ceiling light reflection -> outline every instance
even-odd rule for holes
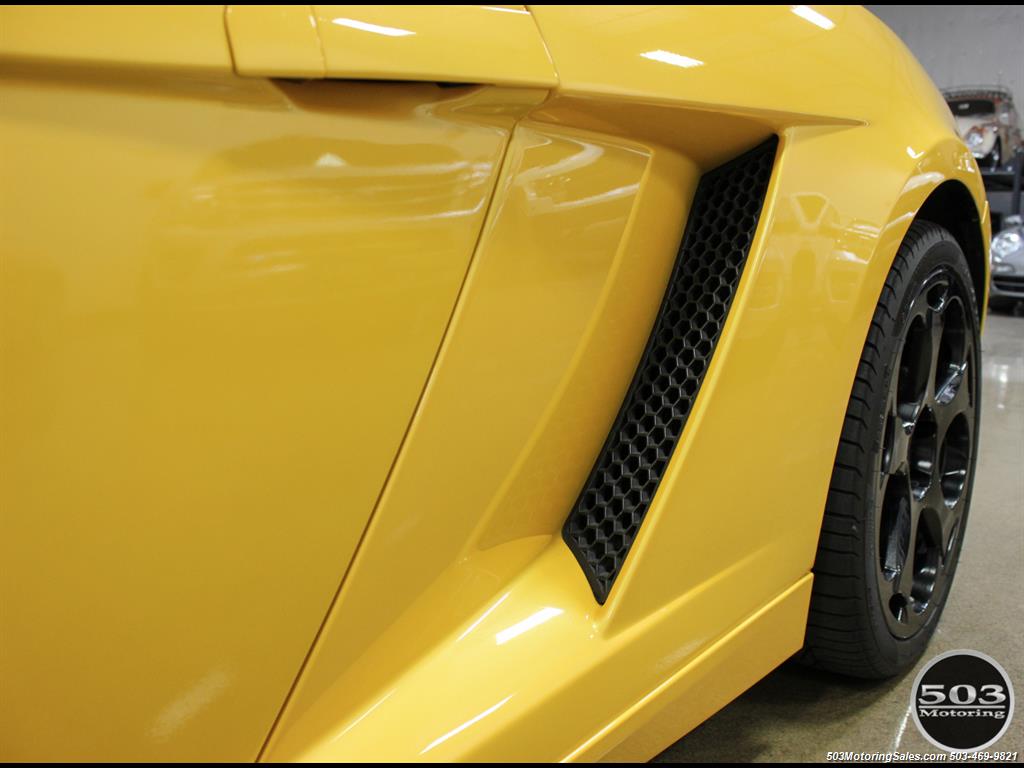
[[[641,57],[684,68],[691,68],[704,65],[704,61],[659,49],[640,54]]]
[[[510,592],[506,592],[460,635],[456,640],[457,643],[462,640],[474,630],[498,607],[508,598],[511,593]]]
[[[433,741],[424,748],[420,753],[422,755],[456,735],[494,712],[501,707],[511,699],[513,695],[509,695],[501,701]]]
[[[399,28],[378,25],[347,18],[340,17],[332,20],[333,24],[359,30],[392,37],[398,37],[414,35],[415,32]]]
[[[545,607],[522,621],[497,633],[495,636],[496,644],[501,645],[563,613],[562,609],[551,607]]]
[[[805,5],[792,6],[791,10],[794,14],[815,25],[825,30],[830,30],[834,28],[835,24],[832,20],[820,13]]]

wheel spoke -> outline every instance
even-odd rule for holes
[[[943,548],[942,555],[943,567],[942,572],[944,576],[948,571],[953,562],[955,555],[958,550],[959,538],[961,536],[963,524],[963,517],[960,509],[956,509],[944,522],[943,531]]]
[[[951,538],[958,529],[961,517],[962,503],[959,503],[952,507],[942,504],[937,506],[938,514],[941,528],[943,559],[945,561],[948,549],[951,542]]]
[[[968,369],[968,363],[965,361],[950,368],[947,376],[944,381],[939,384],[939,388],[936,392],[936,400],[939,404],[948,405],[953,404],[955,400],[961,396],[967,388],[964,384]],[[957,411],[963,408],[956,408]]]
[[[942,384],[938,381],[937,372],[944,327],[942,311],[929,308],[926,321],[930,338],[930,358],[928,364],[928,381],[925,398],[929,402],[934,402],[937,398],[937,389]],[[943,300],[943,307],[946,301]]]
[[[912,431],[909,437],[907,448],[908,470],[914,497],[921,500],[934,484],[937,463],[938,429],[934,411],[930,405],[926,405],[919,412],[918,417],[912,426]]]
[[[912,513],[912,502],[908,479],[904,474],[887,475],[881,496],[879,521],[878,542],[880,588],[897,591],[901,574],[904,569],[911,543]]]
[[[936,384],[935,399],[938,404],[948,404],[957,396],[963,387],[971,356],[967,338],[965,308],[960,300],[949,300],[943,313],[942,333],[936,348],[936,359],[935,370]]]
[[[912,502],[910,506],[910,512],[908,538],[909,545],[905,554],[899,574],[897,587],[895,591],[907,598],[908,604],[913,590],[915,558],[914,544],[920,519],[920,504]]]
[[[930,308],[940,313],[944,311],[950,298],[950,292],[951,286],[949,276],[940,272],[934,275],[928,280],[923,294]]]
[[[908,442],[912,424],[905,421],[899,411],[895,390],[889,396],[883,431],[883,447],[880,465],[880,482],[884,482],[885,476],[906,471]]]

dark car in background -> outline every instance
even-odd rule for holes
[[[963,86],[943,90],[943,94],[956,120],[958,131],[983,170],[997,170],[1005,168],[1012,163],[1014,155],[1022,150],[1022,136],[1019,116],[1009,89],[1001,86]]]

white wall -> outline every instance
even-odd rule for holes
[[[1000,84],[1011,87],[1019,114],[1024,114],[1024,7],[983,5],[916,6],[904,5],[867,5],[868,9],[889,26],[907,45],[940,88],[965,84]]]

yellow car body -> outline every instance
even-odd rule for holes
[[[978,171],[941,97],[903,45],[871,14],[854,7],[190,7],[6,7],[0,10],[0,356],[0,633],[0,757],[6,760],[635,760],[655,755],[801,648],[825,495],[856,365],[887,271],[909,225],[921,216],[945,225],[962,241],[980,298],[987,282],[988,212]],[[651,331],[701,174],[775,135],[780,141],[754,242],[697,402],[609,598],[599,604],[560,530],[614,420]]]

